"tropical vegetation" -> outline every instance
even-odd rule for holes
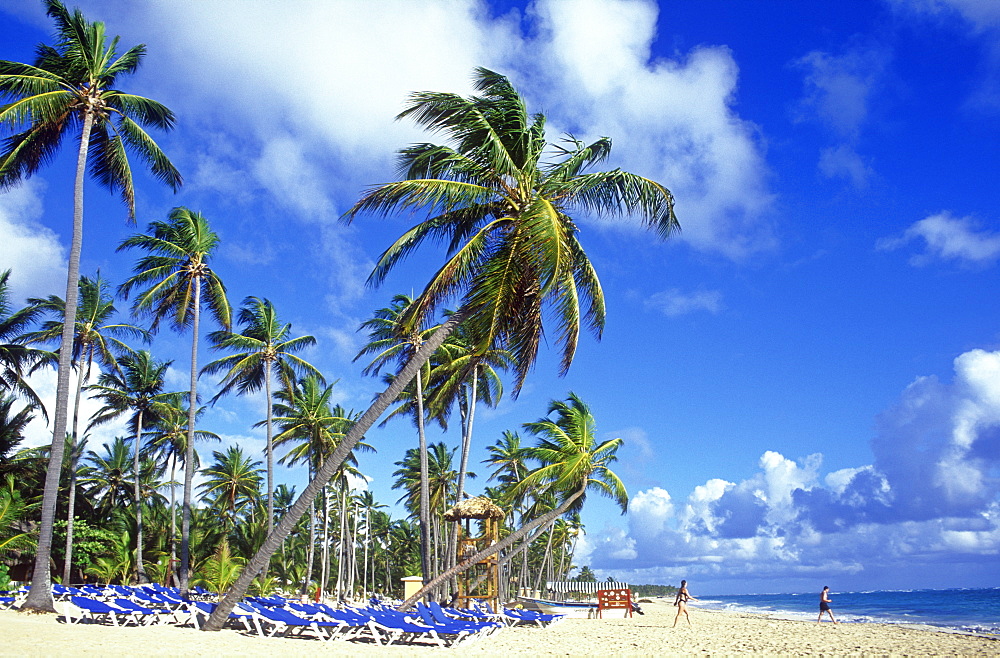
[[[120,192],[132,218],[135,192],[127,154],[134,154],[162,181],[176,188],[181,177],[142,127],[171,128],[175,118],[160,103],[116,90],[117,79],[136,70],[146,51],[140,45],[121,53],[102,25],[51,0],[45,2],[60,37],[56,46],[41,46],[34,64],[0,63],[0,128],[7,136],[0,151],[0,190],[34,174],[69,134],[80,143],[67,295],[10,300],[7,273],[0,273],[0,565],[6,578],[32,582],[32,609],[51,608],[50,582],[163,582],[187,589],[200,585],[220,593],[221,603],[205,628],[213,629],[246,592],[350,598],[402,595],[402,577],[419,573],[426,584],[420,595],[447,598],[455,593],[456,577],[475,560],[498,553],[503,597],[554,580],[594,577],[574,561],[584,527],[580,512],[589,494],[608,496],[624,512],[629,501],[625,487],[613,469],[621,439],[599,440],[593,413],[579,394],[556,395],[542,417],[492,437],[474,434],[476,410],[520,393],[546,334],[560,351],[560,373],[571,367],[582,332],[600,336],[606,318],[602,287],[580,239],[579,214],[634,215],[662,238],[678,230],[671,193],[659,183],[622,170],[593,171],[610,153],[611,139],[548,141],[544,115],[531,113],[506,76],[477,68],[474,97],[438,92],[415,92],[399,116],[445,138],[445,144],[417,144],[400,150],[402,180],[368,189],[345,215],[346,221],[416,210],[427,214],[381,254],[369,281],[378,285],[406,258],[431,242],[447,245],[442,264],[418,294],[393,296],[358,327],[368,338],[357,357],[368,361],[363,374],[380,377],[386,388],[365,412],[339,405],[341,386],[307,360],[320,341],[310,335],[295,335],[268,298],[247,295],[235,318],[217,256],[223,240],[204,215],[181,205],[117,245],[139,255],[115,293],[130,306],[119,310],[111,281],[79,274],[85,164],[100,184]],[[416,431],[412,447],[378,457],[394,464],[395,501],[379,501],[365,485],[365,457],[380,448],[372,429],[380,421],[410,420]],[[474,491],[502,508],[501,540],[470,559],[456,550],[465,530],[446,513]],[[264,440],[222,438],[203,413],[231,393],[263,397],[256,413],[243,419],[247,432],[264,427]],[[53,367],[59,372],[50,446],[23,447],[28,423],[48,416],[28,382],[33,369]],[[191,340],[189,361],[162,357],[170,342],[157,334],[164,323]],[[281,481],[274,462],[299,470],[304,487]],[[221,356],[200,366],[198,345],[205,338]],[[175,362],[188,373],[185,386],[168,375]],[[428,442],[425,429],[434,422],[446,438]],[[111,428],[116,436],[100,443],[92,437]],[[488,459],[475,464],[475,444]]]

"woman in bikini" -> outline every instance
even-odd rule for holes
[[[688,592],[686,585],[686,580],[682,580],[680,587],[677,591],[674,605],[678,607],[678,609],[673,626],[675,627],[682,613],[683,613],[690,627],[691,624],[687,608],[687,601],[698,600]]]

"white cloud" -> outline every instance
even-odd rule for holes
[[[684,230],[683,238],[700,248],[718,250],[736,258],[773,245],[773,237],[763,217],[774,199],[766,184],[767,171],[756,127],[739,117],[733,109],[739,70],[731,52],[725,47],[700,47],[671,59],[651,59],[651,46],[656,34],[657,4],[633,0],[588,0],[579,2],[537,2],[540,35],[533,45],[541,55],[534,58],[541,71],[525,76],[530,94],[554,123],[584,139],[607,135],[615,140],[614,164],[664,183],[678,198],[677,212]]]
[[[982,266],[993,265],[1000,257],[1000,234],[979,229],[971,217],[956,217],[946,210],[918,221],[905,230],[902,236],[880,240],[877,245],[878,249],[887,250],[897,249],[913,241],[921,241],[927,246],[924,253],[914,255],[909,261],[916,266],[925,265],[936,259],[957,261],[964,264]]]
[[[857,153],[853,146],[846,144],[840,144],[836,146],[822,149],[820,153],[819,168],[821,173],[828,178],[845,178],[856,188],[860,189],[866,187],[870,178],[874,172],[873,168]]]
[[[116,436],[131,437],[132,433],[126,424],[127,417],[120,418],[94,428],[88,431],[86,425],[103,405],[102,401],[92,398],[85,390],[82,395],[79,414],[80,422],[77,436],[88,439],[88,450],[97,451],[102,444],[110,443]],[[54,416],[57,386],[57,371],[48,366],[33,373],[26,378],[29,384],[42,401],[50,417]],[[26,428],[23,441],[19,448],[35,447],[52,445],[53,429],[38,413]],[[70,406],[67,423],[67,432],[72,431],[73,404],[77,383],[77,372],[74,368],[70,376],[69,388],[70,392]],[[100,375],[100,367],[95,364],[91,373],[89,383],[95,383]]]
[[[805,71],[805,93],[799,104],[797,119],[815,121],[827,129],[836,143],[832,146],[821,150],[819,167],[824,176],[846,178],[857,188],[864,187],[873,173],[872,169],[857,152],[857,144],[870,115],[872,94],[883,75],[889,56],[883,47],[857,42],[849,45],[841,54],[813,51],[793,63],[795,67]]]
[[[702,290],[686,293],[675,288],[652,294],[644,303],[644,307],[658,311],[669,317],[674,317],[700,311],[706,311],[713,314],[717,314],[723,309],[722,296],[721,292],[715,291]]]
[[[27,297],[46,297],[52,294],[65,296],[66,276],[66,253],[57,234],[39,223],[43,209],[41,195],[44,190],[44,184],[35,180],[30,180],[0,196],[0,268],[13,270],[9,282],[10,300],[14,308],[20,308]]]
[[[697,574],[705,578],[775,578],[844,577],[906,561],[907,569],[932,568],[937,572],[960,560],[965,563],[994,560],[1000,548],[1000,482],[994,476],[1000,466],[1000,351],[972,350],[956,357],[954,382],[945,385],[932,377],[917,378],[902,394],[898,404],[881,415],[872,445],[875,463],[821,474],[822,458],[818,453],[796,462],[775,451],[766,451],[759,460],[759,472],[738,483],[715,478],[695,488],[681,505],[666,490],[659,487],[637,492],[630,503],[627,534],[612,528],[590,538],[592,568],[654,582]],[[718,572],[719,561],[726,563],[726,574]]]

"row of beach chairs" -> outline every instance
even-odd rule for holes
[[[278,597],[247,597],[231,612],[228,624],[247,633],[268,637],[311,637],[324,642],[334,640],[370,640],[385,646],[403,642],[448,647],[473,642],[515,624],[549,625],[560,620],[561,616],[507,608],[496,613],[486,605],[464,610],[445,607],[435,602],[421,603],[405,614],[373,599],[367,606],[338,608],[326,604],[296,601]],[[91,587],[71,588],[54,585],[54,591],[63,609],[62,619],[69,623],[107,623],[115,626],[164,624],[201,626],[217,605],[205,600],[183,600],[176,589],[156,585]],[[199,596],[210,596],[210,592],[200,591]]]

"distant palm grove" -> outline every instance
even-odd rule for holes
[[[61,147],[77,146],[71,245],[65,295],[12,300],[9,270],[0,271],[0,591],[12,580],[31,582],[26,609],[53,610],[51,584],[156,582],[226,594],[205,630],[216,630],[235,602],[248,593],[339,597],[401,596],[403,576],[423,576],[423,595],[447,599],[455,592],[455,576],[477,559],[499,554],[502,597],[569,577],[594,579],[589,567],[577,572],[573,553],[583,528],[580,512],[588,493],[601,494],[627,510],[627,489],[612,469],[621,439],[599,441],[596,420],[580,395],[561,393],[534,419],[493,438],[475,436],[476,410],[519,392],[537,356],[543,333],[560,352],[562,373],[571,366],[582,330],[600,337],[606,313],[601,285],[581,243],[576,213],[634,217],[665,239],[679,229],[670,192],[658,183],[623,170],[591,171],[610,154],[611,140],[547,142],[544,116],[529,113],[521,96],[504,75],[477,68],[474,97],[437,92],[414,92],[399,115],[444,138],[444,144],[416,144],[400,150],[401,180],[367,189],[340,221],[370,220],[404,210],[427,215],[382,252],[369,281],[381,284],[396,265],[429,243],[448,245],[431,279],[419,294],[392,296],[359,327],[367,342],[355,359],[387,387],[366,411],[333,404],[339,373],[323,373],[305,358],[318,342],[281,319],[281,302],[252,295],[231,299],[211,218],[180,204],[115,246],[133,270],[125,281],[107,281],[97,272],[80,272],[85,188],[120,193],[128,220],[134,219],[134,170],[140,165],[158,181],[180,190],[182,178],[152,134],[173,129],[174,114],[157,101],[128,93],[119,86],[142,64],[145,46],[124,49],[96,22],[54,0],[44,0],[57,35],[30,63],[0,61],[0,194],[38,172]],[[396,518],[362,486],[365,455],[379,449],[374,424],[411,421],[414,446],[395,456],[394,485],[407,516]],[[504,510],[499,541],[473,556],[458,554],[460,526],[444,514],[469,495],[475,471],[482,495]],[[263,415],[247,424],[267,437],[263,452],[224,442],[200,419],[207,407],[235,394],[259,398]],[[54,368],[58,374],[56,400],[45,403],[29,384],[32,373]],[[24,448],[24,430],[33,419],[45,420],[52,433],[51,445]],[[190,339],[190,353],[163,355],[155,340],[165,329]],[[275,480],[275,462],[302,469],[309,484],[299,488]],[[111,423],[127,429],[105,445],[91,440],[93,430]],[[431,422],[450,431],[453,442],[428,443],[424,429]],[[176,390],[165,379],[170,366],[187,374],[188,384]],[[474,441],[488,449],[485,462],[471,463]],[[86,397],[98,403],[98,412],[83,417],[80,403]]]

